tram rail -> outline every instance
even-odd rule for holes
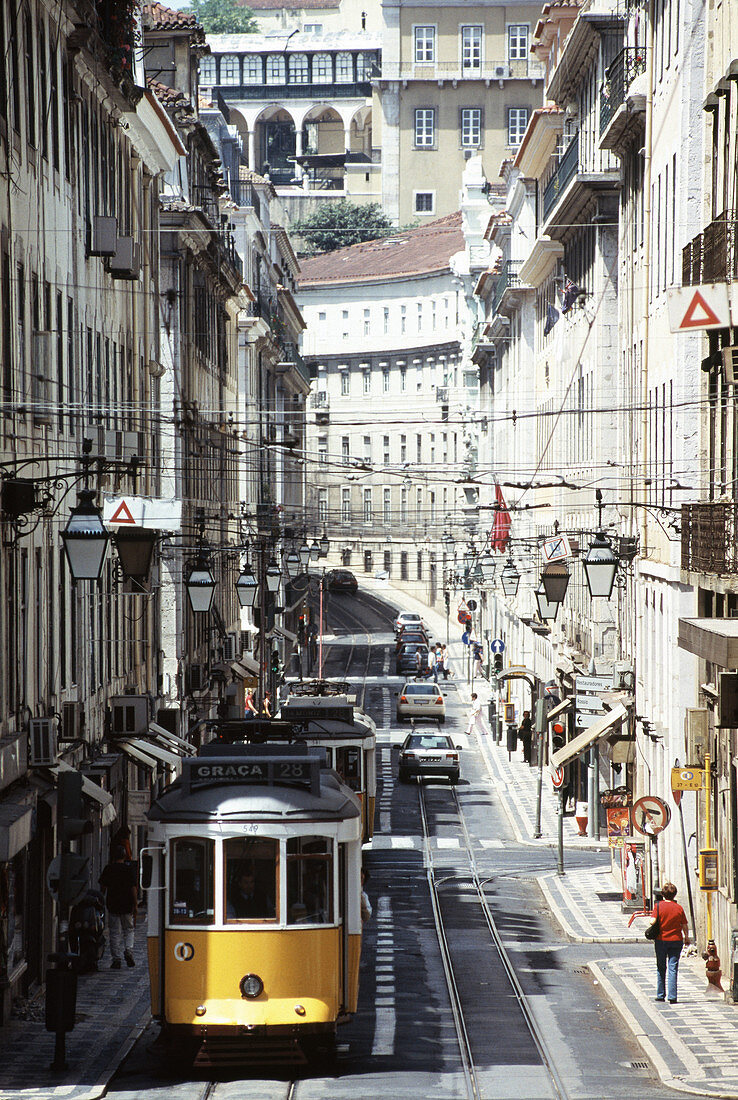
[[[421,780],[418,784],[419,807],[423,833],[424,856],[436,931],[458,1040],[468,1100],[481,1100],[483,1095],[480,1085],[478,1068],[475,1064],[472,1046],[466,1024],[448,938],[444,925],[440,887],[455,880],[469,882],[477,899],[493,945],[513,992],[527,1029],[550,1080],[554,1097],[558,1100],[568,1100],[568,1094],[542,1031],[538,1024],[505,946],[486,896],[485,885],[488,880],[481,876],[463,810],[456,789],[450,788],[463,843],[462,848],[469,866],[468,877],[452,874],[439,878],[435,867],[428,818],[425,786]]]

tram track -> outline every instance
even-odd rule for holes
[[[459,1047],[468,1100],[481,1100],[484,1095],[480,1081],[480,1070],[475,1060],[473,1039],[467,1026],[463,1001],[444,914],[444,897],[449,888],[462,895],[467,902],[471,893],[477,901],[492,945],[501,964],[528,1033],[547,1073],[555,1100],[568,1100],[568,1094],[542,1031],[537,1022],[505,946],[486,896],[485,886],[489,880],[480,874],[464,813],[456,789],[450,788],[462,841],[461,847],[468,864],[468,871],[464,873],[455,872],[440,876],[435,864],[429,822],[426,789],[421,780],[418,784],[419,809],[423,833],[424,857],[434,919]]]

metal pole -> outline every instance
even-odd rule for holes
[[[536,723],[536,741],[538,757],[538,775],[536,805],[536,817],[534,837],[539,839],[542,835],[542,827],[541,823],[542,807],[543,770],[544,742],[544,731],[546,727],[546,718],[543,712],[543,703],[539,708],[533,683],[531,687],[532,705]]]
[[[259,663],[260,667],[259,682],[259,703],[258,710],[261,715],[266,691],[267,677],[266,644],[266,619],[268,611],[268,596],[266,582],[265,552],[263,542],[259,547],[259,585],[260,607],[259,640]]]
[[[320,578],[319,601],[319,643],[318,679],[322,680],[323,676],[323,592],[324,578],[325,572]]]
[[[594,742],[590,747],[588,759],[588,817],[587,834],[590,838],[595,836],[595,814],[596,816],[595,791],[596,750]]]
[[[695,914],[690,872],[688,861],[688,852],[681,800],[678,805],[680,820],[684,867],[692,927],[692,933],[693,943],[697,940]]]
[[[559,876],[565,875],[564,864],[564,833],[563,828],[565,800],[565,787],[563,783],[558,792],[558,805],[557,809],[558,813],[557,822],[557,872]]]

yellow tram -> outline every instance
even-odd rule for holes
[[[361,808],[355,795],[326,764],[324,753],[296,745],[229,745],[210,743],[194,758],[184,760],[181,778],[163,792],[150,809],[150,847],[146,850],[145,879],[149,885],[148,946],[152,1012],[167,1039],[198,1039],[210,1053],[245,1051],[258,1039],[333,1039],[336,1025],[347,1021],[356,1010],[361,936]]]
[[[326,749],[328,764],[335,769],[344,781],[358,796],[362,805],[362,824],[364,841],[370,841],[373,835],[376,800],[376,726],[371,717],[353,704],[353,698],[344,693],[330,694],[325,691],[333,686],[328,682],[317,682],[320,694],[308,694],[310,684],[299,685],[299,693],[290,694],[279,710],[279,718],[291,727],[293,734],[308,745]]]

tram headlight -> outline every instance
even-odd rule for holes
[[[240,991],[243,998],[256,999],[263,991],[264,986],[261,979],[256,974],[247,974],[241,980],[239,984]]]

